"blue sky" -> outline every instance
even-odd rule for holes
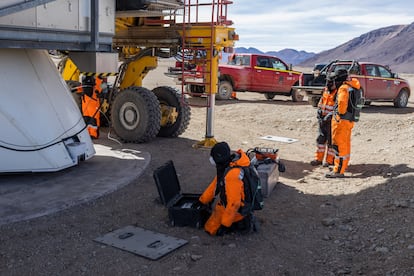
[[[298,0],[294,1],[266,0],[233,0],[233,4],[228,6],[228,18],[234,22],[233,26],[241,38],[236,43],[235,47],[253,47],[263,51],[277,51],[287,48],[317,53],[328,50],[370,31],[386,26],[410,24],[414,22],[414,4],[409,0],[351,0],[347,1],[321,0]]]

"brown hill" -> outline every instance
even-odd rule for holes
[[[315,63],[326,62],[337,59],[355,59],[361,61],[369,61],[387,65],[395,72],[404,73],[414,73],[414,23],[407,25],[396,25],[383,28],[372,31],[355,38],[350,41],[330,50],[324,51],[307,60],[299,65],[305,67],[312,67]]]

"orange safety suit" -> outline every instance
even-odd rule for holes
[[[100,100],[99,95],[102,91],[101,85],[103,80],[99,78],[95,78],[95,83],[93,87],[88,89],[92,89],[92,93],[84,94],[82,98],[82,114],[87,125],[88,132],[92,138],[99,138],[100,116],[99,107],[100,109]],[[86,91],[85,87],[83,90]]]
[[[360,82],[355,78],[353,78],[349,81],[344,81],[342,85],[338,88],[337,94],[336,105],[333,118],[332,119],[332,142],[335,153],[334,167],[333,172],[343,174],[347,168],[350,160],[351,146],[351,135],[354,122],[346,119],[341,118],[346,114],[348,109],[349,99],[349,89],[352,87],[356,89],[360,89]]]
[[[234,168],[229,170],[224,176],[224,182],[226,203],[222,202],[220,195],[216,193],[218,180],[216,175],[207,188],[200,197],[199,200],[202,204],[207,204],[211,202],[216,198],[217,199],[211,215],[205,224],[204,228],[210,235],[215,235],[221,226],[230,227],[233,223],[238,222],[244,219],[244,216],[239,213],[240,207],[244,206],[244,197],[245,199],[243,183],[243,170],[240,168]],[[231,160],[229,167],[239,166],[249,166],[250,162],[249,158],[240,148],[236,153],[236,157]]]
[[[318,131],[319,133],[316,140],[317,148],[315,154],[315,160],[323,162],[326,153],[326,161],[329,165],[333,165],[334,161],[335,153],[332,147],[331,122],[334,110],[336,94],[337,90],[335,89],[330,92],[327,87],[325,87],[321,98],[318,104],[318,119],[319,127]]]

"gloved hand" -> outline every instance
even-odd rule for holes
[[[205,205],[201,202],[198,200],[196,201],[192,204],[192,209],[200,209],[204,208]]]
[[[323,118],[323,121],[326,121],[331,122],[332,118],[332,116],[325,116],[325,118]]]
[[[322,120],[323,116],[322,115],[322,111],[323,110],[319,109],[317,111],[317,118],[318,120]]]

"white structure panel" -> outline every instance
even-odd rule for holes
[[[0,58],[2,62],[0,68],[0,82],[2,86],[0,90],[0,125],[2,130],[0,136],[0,172],[33,171],[54,171],[78,164],[78,156],[72,156],[67,147],[63,141],[75,135],[79,139],[84,149],[84,155],[81,159],[88,159],[95,153],[91,139],[87,131],[81,114],[66,84],[61,77],[46,50],[14,49],[0,49]],[[66,143],[80,142],[79,141],[69,139]]]
[[[90,0],[58,0],[42,5],[37,7],[22,11],[6,16],[0,17],[0,26],[25,27],[44,29],[71,31],[89,32],[91,24],[91,5]],[[114,0],[99,0],[99,32],[102,33],[114,34],[115,2]],[[23,1],[10,1],[6,6],[2,1],[0,8],[9,6],[11,4],[21,3]]]

